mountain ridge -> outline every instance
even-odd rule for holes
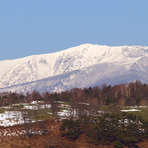
[[[29,56],[24,58],[20,58],[15,60],[6,60],[0,61],[0,69],[3,69],[0,72],[0,91],[8,90],[8,86],[10,88],[22,85],[28,83],[28,85],[35,82],[39,80],[44,81],[45,78],[49,79],[51,82],[53,77],[54,77],[62,83],[62,79],[59,79],[62,74],[65,79],[70,80],[66,82],[72,85],[67,86],[69,89],[75,87],[84,87],[92,86],[91,81],[98,81],[98,83],[104,83],[100,79],[104,80],[106,77],[106,81],[111,82],[110,84],[117,84],[113,82],[117,76],[115,69],[117,69],[119,79],[118,83],[120,83],[120,79],[124,79],[124,76],[128,73],[132,74],[133,78],[129,75],[131,81],[133,81],[134,75],[138,75],[134,78],[142,80],[140,81],[148,82],[146,75],[148,71],[148,47],[144,46],[118,46],[112,47],[104,45],[83,44],[79,46],[74,47],[61,51],[53,53],[36,55]],[[72,74],[66,75],[72,72],[76,75],[80,75],[79,77],[77,76],[78,81],[81,81],[78,79],[83,79],[83,74],[84,76],[87,72],[90,76],[86,77],[88,84],[81,85],[74,82],[74,80],[69,78]],[[59,89],[58,85],[51,87],[57,87],[53,89],[48,85],[53,91],[59,91],[66,90],[66,84],[64,89],[64,84],[62,85],[63,89]],[[93,72],[97,71],[97,74],[94,76],[91,71],[90,68],[94,69]],[[90,79],[91,75],[95,78],[90,81],[87,77]],[[101,70],[101,64],[104,64],[104,66]],[[70,83],[71,79],[73,81],[73,85]],[[122,71],[126,72],[121,75]],[[107,76],[111,75],[108,79]],[[36,87],[33,88],[36,90]],[[100,70],[99,72],[98,67]],[[105,68],[108,67],[108,69]],[[104,73],[104,78],[103,76]]]

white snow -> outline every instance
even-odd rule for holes
[[[58,115],[62,117],[65,117],[66,115],[66,117],[71,115],[71,111],[67,110],[63,110],[63,111],[58,112]]]
[[[7,111],[4,113],[0,113],[0,126],[6,126],[4,127],[9,126],[11,126],[19,124],[23,124],[24,122],[22,115],[23,114],[19,111]]]
[[[129,109],[127,110],[120,110],[123,112],[131,112],[140,111],[142,110],[134,109]]]
[[[113,47],[98,45],[84,44],[79,46],[70,48],[63,51],[58,52],[49,54],[33,55],[28,57],[12,60],[8,60],[0,61],[0,92],[9,91],[15,92],[15,91],[24,93],[31,92],[35,90],[40,92],[49,91],[51,92],[56,91],[62,91],[76,87],[87,87],[96,85],[100,85],[103,83],[114,85],[114,84],[130,82],[138,79],[144,82],[148,83],[148,79],[147,75],[148,71],[148,47],[138,46],[121,46]]]
[[[4,126],[4,127],[16,125],[23,124],[25,122],[29,121],[29,119],[24,119],[23,115],[25,112],[25,114],[28,112],[16,111],[5,111],[4,113],[0,113],[0,126]],[[36,104],[37,103],[40,101],[34,101],[29,104],[24,104],[24,107],[21,109],[34,110],[39,110],[44,109],[48,108],[47,109],[51,108],[51,104]],[[59,111],[58,114],[62,118],[69,116],[70,116],[71,111],[70,106],[71,105],[62,104],[58,104],[58,107],[62,109],[64,108],[64,110]],[[6,107],[8,108],[4,107],[0,107],[3,108],[10,109],[17,104],[12,104],[14,105],[10,106]],[[63,103],[65,102],[59,101],[56,103]],[[34,104],[36,105],[31,105],[32,103],[36,103]],[[50,114],[52,114],[52,112],[47,112]],[[35,122],[33,119],[31,122]],[[18,104],[18,105],[22,105],[20,104]],[[66,111],[65,109],[66,107]]]
[[[47,109],[51,108],[51,104],[44,104],[40,105],[27,105],[23,107],[23,109],[36,110],[43,109],[47,108]]]
[[[30,102],[30,104],[33,104],[44,103],[43,101],[34,101]]]

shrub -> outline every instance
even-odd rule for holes
[[[123,144],[119,141],[114,141],[113,144],[114,148],[123,148]]]
[[[64,120],[62,125],[60,129],[62,132],[62,136],[66,136],[68,139],[73,140],[77,139],[81,133],[80,127],[80,123],[79,120],[75,120],[69,119],[71,120]]]

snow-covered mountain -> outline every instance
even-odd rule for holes
[[[0,61],[0,92],[5,91],[14,91],[26,93],[26,92],[36,90],[40,92],[47,91],[61,91],[69,89],[76,87],[80,87],[80,88],[98,85],[100,85],[103,83],[114,85],[115,84],[130,82],[138,79],[144,82],[148,83],[148,47],[138,46],[123,46],[113,47],[97,45],[88,44],[84,44],[79,46],[67,49],[63,51],[58,52],[49,54],[35,55],[23,58],[12,60],[8,60]]]

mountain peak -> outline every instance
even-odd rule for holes
[[[59,86],[63,89],[75,87],[85,87],[94,84],[100,83],[115,84],[115,77],[117,77],[119,83],[125,81],[125,82],[131,80],[136,79],[140,79],[148,83],[148,79],[146,75],[148,71],[148,47],[138,46],[118,46],[112,47],[104,45],[83,44],[78,46],[54,53],[37,55],[33,55],[28,57],[12,60],[0,61],[0,69],[2,69],[0,72],[0,86],[1,90],[7,90],[6,87],[13,87],[15,85],[17,86],[25,84],[25,89],[27,84],[31,83],[35,85],[34,82],[47,78],[46,79],[50,80],[49,84],[54,88],[49,87],[53,90],[57,90]],[[83,78],[89,82],[84,82],[79,79],[85,80]],[[27,86],[27,90],[29,91],[29,86]],[[68,82],[70,86],[66,86]],[[81,84],[77,82],[77,81],[81,82]],[[127,79],[127,74],[129,78]],[[92,74],[96,72],[96,74]]]

